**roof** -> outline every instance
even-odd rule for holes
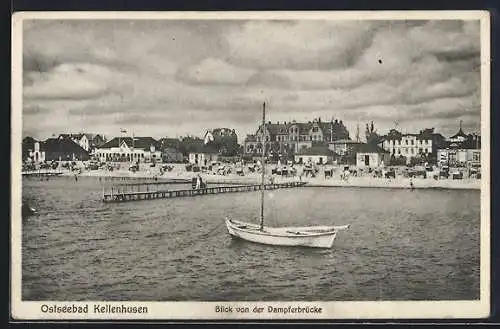
[[[163,147],[168,147],[177,146],[182,142],[177,138],[162,138],[158,140],[158,144],[162,146]]]
[[[50,138],[41,143],[41,149],[47,152],[59,152],[64,153],[85,154],[89,153],[79,145],[69,138],[60,137],[58,138]]]
[[[403,134],[397,130],[395,129],[391,129],[387,135],[383,136],[382,135],[382,140],[399,140],[402,138]]]
[[[133,141],[131,137],[115,137],[98,148],[114,148],[119,147],[121,143],[126,142],[127,146],[136,148],[141,149],[149,149],[153,145],[158,148],[159,144],[153,137],[134,137]]]
[[[470,134],[468,135],[467,135],[465,140],[460,142],[448,142],[446,143],[446,147],[453,149],[480,149],[481,147],[481,136],[479,135],[474,134]]]
[[[32,137],[28,136],[29,137],[25,137],[22,141],[22,143],[27,144],[32,144],[38,141]]]
[[[324,122],[317,119],[311,122],[294,122],[296,121],[281,123],[275,123],[269,122],[265,124],[266,128],[270,135],[288,135],[290,127],[296,126],[300,135],[309,135],[310,131],[313,126],[317,124],[322,131],[324,136],[325,136],[325,140],[349,139],[349,133],[347,129],[341,120],[337,120],[329,122]],[[262,126],[260,124],[256,134],[258,134]]]
[[[80,139],[84,136],[86,136],[89,141],[92,141],[94,138],[99,137],[103,138],[102,137],[100,134],[92,133],[74,133],[70,134],[60,134],[59,137],[67,138],[71,138]]]
[[[284,135],[288,135],[288,130],[289,124],[281,123],[274,123],[266,122],[265,126],[270,135],[277,135],[281,134]],[[262,124],[260,124],[257,130],[257,134],[258,134],[262,126]]]
[[[309,133],[313,125],[312,123],[300,123],[298,124],[299,130],[299,135],[309,135]]]
[[[377,145],[370,143],[364,143],[366,144],[361,144],[359,148],[358,149],[358,153],[390,153]]]
[[[401,137],[410,136],[416,137],[417,140],[429,140],[434,139],[437,137],[443,138],[443,136],[442,135],[438,133],[434,133],[434,128],[427,128],[423,130],[421,130],[418,134],[410,133],[404,133],[404,134],[399,131],[395,129],[391,129],[387,135],[383,136],[382,135],[382,140],[400,140],[403,138]]]
[[[360,142],[348,139],[338,139],[340,140],[335,140],[331,142],[328,143],[332,144],[363,144]]]
[[[458,132],[454,135],[449,138],[452,139],[459,137],[467,138],[468,136],[463,132],[461,128],[460,128]]]
[[[333,154],[333,153],[328,147],[322,146],[314,146],[312,147],[299,150],[298,154],[301,155],[325,155],[329,156]]]

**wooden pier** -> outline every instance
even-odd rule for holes
[[[261,184],[256,184],[254,185],[238,185],[224,186],[210,187],[198,189],[170,190],[143,190],[139,190],[138,185],[132,185],[138,188],[136,191],[127,189],[123,186],[119,186],[113,187],[108,191],[103,190],[103,202],[122,202],[159,199],[167,198],[190,197],[204,195],[228,193],[235,193],[257,191],[261,190]],[[286,183],[265,184],[264,189],[267,190],[271,190],[287,188],[294,188],[304,186],[307,182],[288,182]]]

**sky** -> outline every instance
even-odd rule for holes
[[[23,135],[43,139],[62,133],[81,132],[102,133],[109,137],[118,136],[121,129],[126,129],[129,135],[159,137],[203,136],[207,129],[226,127],[236,129],[240,143],[247,134],[254,133],[262,117],[261,102],[267,103],[267,121],[311,121],[315,118],[343,120],[353,137],[359,123],[361,136],[367,122],[373,121],[377,131],[383,135],[393,128],[410,133],[432,127],[446,137],[457,132],[460,119],[466,132],[480,132],[480,40],[479,21],[445,20],[419,21],[247,20],[28,20],[23,24]]]

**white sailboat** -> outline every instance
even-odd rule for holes
[[[265,144],[263,144],[261,163],[262,172],[261,191],[261,204],[260,225],[257,224],[239,221],[226,217],[225,221],[229,234],[234,237],[257,243],[280,246],[298,246],[322,248],[331,248],[336,237],[339,231],[348,229],[351,225],[333,226],[316,226],[294,227],[271,227],[264,225],[264,197],[265,187],[264,183],[265,179]],[[265,129],[265,102],[263,105],[263,120],[262,124],[263,132]]]

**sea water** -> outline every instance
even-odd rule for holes
[[[340,232],[331,249],[319,249],[260,245],[231,238],[224,225],[226,215],[238,220],[258,222],[260,213],[260,192],[237,193],[109,204],[101,202],[102,182],[97,177],[87,178],[60,177],[47,180],[23,178],[23,196],[38,213],[22,221],[22,300],[193,301],[309,300],[342,301],[409,300],[458,300],[479,298],[480,191],[476,190],[410,190],[370,188],[302,188],[266,191],[265,216],[267,225],[351,225],[349,230]],[[175,184],[170,189],[191,188],[190,184],[182,185]]]

